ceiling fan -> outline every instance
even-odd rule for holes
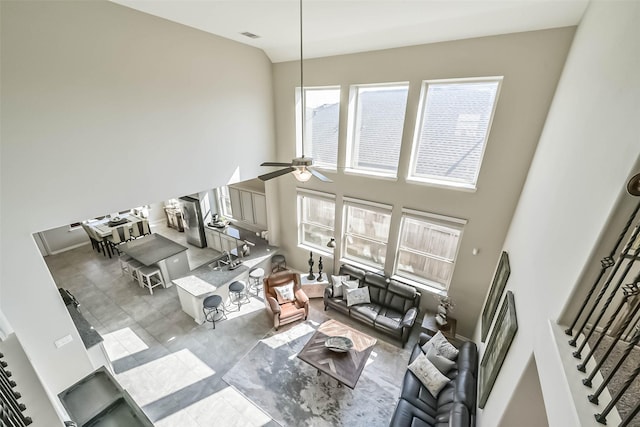
[[[292,172],[297,181],[306,182],[313,176],[324,182],[332,182],[331,180],[313,168],[313,159],[304,155],[305,125],[305,100],[303,64],[303,40],[302,17],[302,0],[299,1],[300,23],[300,76],[301,98],[300,109],[301,107],[301,133],[302,153],[301,157],[295,158],[289,163],[275,162],[264,162],[260,166],[268,166],[285,167],[279,170],[258,176],[259,180],[266,181]]]

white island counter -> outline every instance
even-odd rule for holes
[[[206,297],[216,294],[221,296],[223,301],[227,301],[228,297],[228,283],[217,287],[194,275],[190,275],[182,278],[173,280],[177,288],[179,300],[183,311],[193,317],[196,323],[200,324],[204,323],[203,302]]]

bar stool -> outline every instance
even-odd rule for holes
[[[235,302],[238,306],[237,311],[239,311],[242,303],[248,303],[250,302],[245,292],[246,286],[243,281],[233,281],[229,286],[230,299],[230,303],[232,303],[231,296],[235,296]]]
[[[140,286],[142,286],[138,273],[139,270],[144,267],[144,264],[134,259],[132,259],[128,261],[129,269],[129,274],[132,280],[133,281],[138,282]]]
[[[205,317],[205,322],[212,321],[212,329],[215,329],[216,315],[223,314],[218,320],[225,319],[227,318],[222,305],[222,297],[218,295],[212,295],[205,298],[203,302],[203,313]]]
[[[121,255],[119,258],[119,262],[121,270],[123,275],[127,274],[125,275],[131,276],[130,270],[129,263],[133,259],[131,257],[125,254],[126,255]]]
[[[274,255],[271,259],[272,274],[273,273],[280,271],[287,270],[286,260],[284,255],[277,254],[279,255]]]
[[[256,293],[256,298],[259,292],[262,288],[263,283],[264,271],[261,267],[254,267],[249,272],[249,288],[253,288]]]
[[[159,286],[164,286],[164,282],[159,268],[152,266],[144,266],[138,269],[138,277],[140,285],[149,289],[151,295],[153,295],[153,288]]]

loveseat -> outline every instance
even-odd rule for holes
[[[477,346],[472,342],[463,342],[458,347],[459,352],[452,369],[445,376],[451,380],[440,391],[435,398],[414,373],[408,369],[404,377],[401,394],[390,423],[390,427],[424,427],[431,426],[470,427],[475,426],[476,410],[476,390],[478,367]],[[423,353],[422,346],[432,337],[423,333],[414,348],[410,358],[410,364]]]
[[[333,283],[325,289],[323,297],[325,311],[329,308],[339,311],[401,341],[403,347],[406,342],[419,312],[420,294],[415,288],[387,278],[379,274],[371,273],[343,263],[339,271],[339,276],[349,276],[351,280],[358,280],[358,288],[369,287],[370,303],[348,306],[346,296],[334,296],[334,287]]]

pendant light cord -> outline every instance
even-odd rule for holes
[[[300,77],[301,99],[301,138],[302,157],[304,158],[305,130],[306,114],[306,103],[304,85],[303,55],[303,23],[302,19],[303,15],[302,0],[299,0],[299,9],[300,19],[299,23],[300,27]]]

